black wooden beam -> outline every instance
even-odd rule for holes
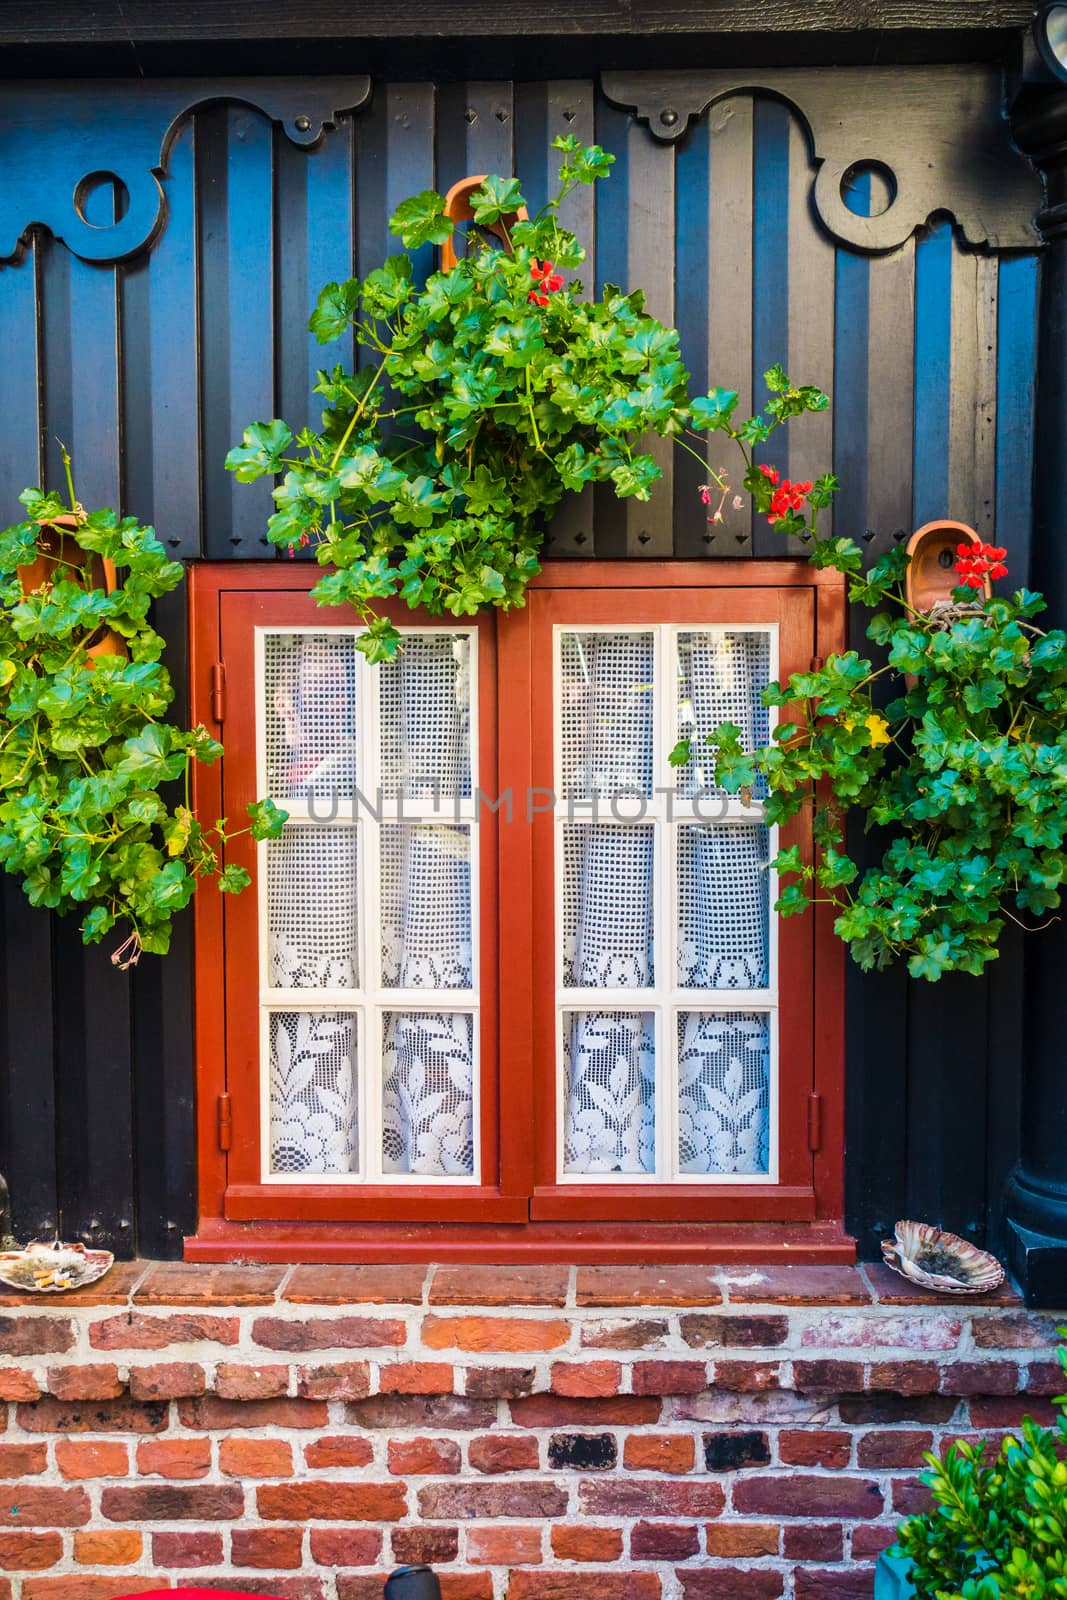
[[[513,0],[506,6],[485,6],[482,0],[274,0],[268,5],[250,6],[230,0],[175,0],[164,6],[156,0],[43,0],[31,7],[22,0],[0,0],[0,44],[119,43],[192,40],[215,41],[286,39],[521,37],[549,34],[563,36],[787,32],[844,33],[855,31],[945,31],[1022,28],[1033,14],[1030,0],[808,0]]]

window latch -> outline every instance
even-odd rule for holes
[[[217,1127],[219,1148],[223,1151],[229,1151],[232,1145],[232,1129],[231,1096],[225,1092],[218,1095],[217,1100]]]
[[[226,672],[224,663],[220,661],[212,664],[211,675],[211,704],[212,716],[215,722],[220,725],[225,721],[226,703]]]
[[[814,1153],[821,1149],[822,1139],[822,1096],[816,1093],[811,1093],[808,1097],[808,1138],[809,1150]]]

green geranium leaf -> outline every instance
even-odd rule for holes
[[[451,220],[444,216],[444,199],[433,191],[424,191],[400,203],[389,220],[390,231],[399,236],[407,249],[415,249],[425,244],[442,245],[451,235],[453,228]]]

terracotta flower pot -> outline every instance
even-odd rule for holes
[[[485,181],[486,174],[465,177],[452,186],[445,197],[445,214],[456,224],[473,220],[473,209],[470,204],[469,196]],[[481,225],[499,238],[504,245],[508,246],[508,228],[516,222],[528,220],[528,210],[524,207],[514,213],[509,214],[496,223]],[[458,264],[453,235],[441,246],[441,269],[448,272]]]
[[[92,588],[102,588],[109,595],[114,592],[117,582],[115,565],[111,560],[85,550],[72,536],[79,525],[79,520],[72,512],[41,523],[37,544],[37,555],[34,561],[17,568],[23,594],[27,596],[58,581],[61,565],[83,572],[88,565],[90,582]],[[101,627],[85,649],[90,660],[105,654],[127,656],[126,644],[121,635],[106,627]]]
[[[978,545],[983,542],[975,531],[967,525],[952,521],[935,521],[925,525],[914,533],[908,543],[907,552],[912,559],[906,577],[906,600],[917,612],[928,612],[937,601],[949,600],[960,581],[954,570],[960,544],[968,543]],[[982,593],[986,599],[991,597],[991,587],[987,579]]]

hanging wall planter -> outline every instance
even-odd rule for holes
[[[75,535],[82,521],[76,513],[65,513],[39,522],[40,532],[37,539],[37,554],[33,561],[17,569],[23,595],[28,596],[50,587],[65,576],[73,577],[88,589],[102,590],[109,596],[114,593],[117,585],[116,567],[113,560],[83,549]],[[91,660],[105,654],[127,657],[125,640],[111,628],[103,627],[94,632],[84,654]]]
[[[967,525],[953,521],[935,521],[926,524],[913,534],[906,547],[910,562],[906,577],[906,598],[908,605],[918,612],[928,613],[936,603],[950,601],[954,589],[958,587],[960,580],[955,568],[961,545],[982,546],[982,541],[977,533]],[[992,596],[991,587],[987,579],[982,592],[986,600]]]
[[[474,208],[471,203],[471,196],[485,183],[487,174],[466,176],[451,187],[445,197],[443,215],[457,226],[474,221]],[[511,247],[510,231],[517,222],[529,220],[525,205],[491,223],[478,223],[483,232],[496,236],[507,249]],[[455,268],[458,259],[455,244],[456,233],[452,231],[441,247],[441,270],[447,272]]]

